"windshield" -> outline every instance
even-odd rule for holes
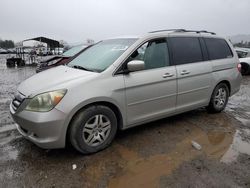
[[[73,47],[62,54],[63,56],[67,57],[71,57],[75,55],[83,49],[87,47],[88,46],[79,45],[81,46],[77,46]]]
[[[124,51],[136,41],[136,39],[110,39],[112,40],[108,40],[102,41],[98,43],[84,51],[78,56],[69,63],[68,66],[73,67],[81,67],[84,69],[92,71],[100,72],[106,69],[107,68],[117,60],[124,52]]]

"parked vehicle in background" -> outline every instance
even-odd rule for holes
[[[0,54],[15,54],[16,52],[15,48],[9,49],[5,49],[7,50],[0,48]]]
[[[0,48],[0,54],[7,54],[8,53],[7,50]]]
[[[235,48],[236,51],[238,55],[241,65],[241,73],[244,75],[246,75],[250,74],[250,49],[248,48]]]
[[[239,91],[241,79],[240,67],[237,55],[231,44],[223,38],[216,36],[213,32],[199,31],[189,31],[181,29],[177,30],[151,32],[142,37],[120,38],[104,40],[88,48],[71,61],[67,66],[60,66],[33,76],[22,82],[18,88],[18,92],[10,106],[10,112],[17,125],[18,132],[42,148],[61,148],[66,145],[66,141],[70,141],[74,148],[82,153],[94,153],[107,147],[113,140],[118,129],[125,129],[159,119],[202,107],[206,107],[209,112],[216,113],[221,112],[226,106],[229,97]]]
[[[68,63],[70,59],[77,55],[78,54],[88,46],[83,45],[79,45],[79,46],[72,47],[72,48],[65,52],[61,55],[54,56],[46,59],[46,60],[43,61],[38,63],[36,70],[37,73],[60,65],[64,65]]]
[[[250,48],[242,48],[236,47],[235,50],[236,51],[239,58],[241,58],[250,57]]]
[[[7,53],[10,54],[15,54],[16,53],[16,49],[14,48],[10,49],[7,49]]]

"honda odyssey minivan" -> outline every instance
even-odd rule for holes
[[[114,138],[118,129],[122,130],[152,121],[188,111],[205,106],[209,112],[216,113],[220,112],[225,108],[229,97],[239,91],[241,79],[239,59],[232,46],[228,41],[212,32],[202,31],[179,30],[165,30],[152,32],[140,37],[115,38],[101,41],[87,49],[75,58],[66,66],[60,66],[37,74],[24,81],[19,85],[18,90],[10,106],[10,111],[19,131],[22,135],[42,148],[60,148],[65,147],[67,141],[71,143],[73,147],[82,153],[92,153],[106,148]]]

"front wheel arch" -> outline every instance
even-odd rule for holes
[[[70,144],[69,133],[71,123],[76,115],[83,110],[89,108],[87,107],[93,106],[100,105],[108,107],[115,113],[117,120],[118,130],[122,130],[123,128],[123,117],[121,112],[118,107],[114,104],[110,102],[104,101],[100,101],[96,102],[90,103],[84,106],[83,106],[80,108],[75,112],[74,113],[69,122],[67,128],[66,134],[65,145],[69,145]]]
[[[72,120],[68,128],[68,142],[77,150],[83,154],[89,154],[97,152],[104,149],[110,145],[114,138],[116,134],[117,130],[117,118],[115,114],[109,107],[101,105],[91,105],[78,111]],[[103,120],[100,121],[99,116],[103,119],[105,116],[110,125],[109,132],[107,133],[105,127],[106,129],[108,125],[103,124]],[[84,133],[84,129],[86,129],[85,133],[89,133],[86,136],[82,135],[82,130]],[[96,115],[99,120],[98,121],[93,121],[93,117],[95,118]],[[93,122],[88,125],[89,120]],[[108,135],[105,138],[105,131]],[[91,137],[94,142],[91,144]],[[87,128],[85,128],[87,124]]]

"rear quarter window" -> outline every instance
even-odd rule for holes
[[[207,48],[210,60],[214,60],[219,59],[229,58],[233,57],[233,54],[228,44],[225,39],[209,38],[204,38]]]

